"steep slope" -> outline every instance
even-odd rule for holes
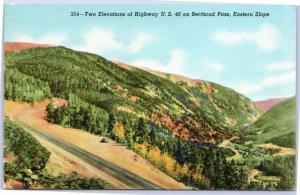
[[[219,108],[218,112],[223,112],[226,116],[226,123],[232,126],[240,127],[246,123],[251,123],[256,120],[259,114],[252,104],[251,100],[235,91],[229,88],[224,87],[218,84],[198,79],[192,79],[181,75],[166,73],[142,67],[141,69],[163,78],[167,79],[180,86],[184,90],[192,95],[192,101],[196,104],[201,104],[201,100],[207,101],[208,98],[212,103]],[[129,68],[133,68],[133,66],[119,62],[115,62],[122,67]],[[207,97],[203,96],[207,95]]]
[[[287,100],[289,98],[284,97],[282,98],[273,98],[265,100],[257,101],[254,102],[255,106],[265,112],[272,108],[274,106],[278,104],[283,101]]]
[[[78,52],[62,47],[53,47],[49,48],[38,48],[25,50],[18,52],[7,52],[5,64],[7,69],[15,68],[15,70],[48,84],[51,90],[53,96],[69,99],[69,94],[73,94],[83,100],[108,111],[113,109],[137,117],[142,117],[158,124],[165,126],[176,134],[185,139],[192,139],[214,143],[216,137],[222,137],[234,132],[235,128],[242,126],[245,123],[250,123],[257,113],[253,104],[249,99],[238,93],[232,90],[210,82],[202,81],[192,86],[182,81],[175,83],[142,70],[135,68],[131,70],[122,68],[99,56],[82,52]]]
[[[296,98],[294,97],[280,103],[273,107],[259,118],[254,124],[249,127],[249,134],[247,137],[248,140],[253,140],[257,143],[272,143],[280,146],[289,147],[295,148],[295,141],[296,119]]]

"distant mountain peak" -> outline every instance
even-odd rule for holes
[[[274,106],[285,100],[286,100],[290,97],[284,97],[280,98],[271,98],[269,99],[256,101],[254,102],[255,106],[265,112],[272,108]]]
[[[3,45],[5,45],[5,49],[4,47],[5,52],[14,51],[19,51],[32,48],[41,48],[54,47],[53,45],[47,44],[30,43],[28,42],[7,42]]]

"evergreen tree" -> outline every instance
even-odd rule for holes
[[[135,142],[142,143],[148,139],[149,134],[149,130],[143,118],[140,117],[137,123],[136,132],[135,130],[134,138]]]
[[[157,139],[156,130],[153,128],[151,128],[149,135],[149,140],[151,145],[155,145],[157,143]]]
[[[130,125],[126,125],[125,128],[125,136],[128,148],[131,149],[133,146],[133,131]]]
[[[182,165],[187,161],[187,157],[188,153],[185,146],[183,141],[180,139],[178,139],[177,141],[177,145],[176,143],[174,154],[176,159],[180,165]]]
[[[214,162],[214,171],[215,175],[213,177],[213,185],[214,185],[216,189],[224,189],[225,187],[225,174],[225,167],[223,159],[225,158],[224,156],[222,160],[222,155],[220,151],[218,151],[216,156],[216,160]]]
[[[116,122],[115,116],[114,113],[110,112],[109,115],[108,125],[107,130],[107,134],[111,137],[113,138],[113,134],[112,136],[113,132],[113,129]]]
[[[225,185],[226,189],[236,189],[234,188],[236,180],[236,178],[235,180],[236,174],[236,170],[234,169],[235,165],[235,161],[233,160],[228,162],[227,162],[225,167],[226,167],[224,171],[225,179]]]
[[[51,103],[49,103],[46,107],[47,115],[48,116],[46,116],[48,121],[51,123],[53,123],[55,119],[53,118],[55,118],[54,111],[55,113],[55,108],[53,104]]]
[[[212,155],[214,153],[208,152],[207,152],[204,159],[204,165],[203,172],[202,172],[204,176],[210,179],[210,183],[212,184],[213,183],[214,173],[214,167]]]
[[[238,179],[239,183],[238,181],[239,185],[238,187],[241,191],[242,190],[246,189],[248,181],[248,175],[246,170],[244,166],[241,163],[239,173],[239,181]]]

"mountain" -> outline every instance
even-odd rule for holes
[[[42,48],[53,47],[52,45],[46,44],[29,43],[25,42],[8,42],[4,44],[6,45],[5,46],[4,50],[5,52],[14,51],[19,51],[32,48]]]
[[[248,139],[253,140],[257,143],[272,143],[280,146],[289,147],[295,148],[296,126],[296,98],[294,97],[277,104],[268,111],[261,116],[256,122],[249,127],[249,132]]]
[[[136,117],[141,116],[160,125],[163,125],[178,135],[185,139],[194,139],[214,143],[216,137],[229,135],[234,132],[233,129],[241,126],[245,123],[251,123],[258,114],[253,103],[246,97],[230,89],[217,84],[201,80],[194,82],[192,86],[185,81],[181,81],[175,82],[156,76],[138,68],[130,69],[123,68],[99,56],[87,53],[74,51],[63,47],[49,47],[43,48],[39,47],[20,51],[7,53],[5,65],[9,69],[14,69],[15,72],[28,76],[41,82],[50,87],[51,92],[55,97],[68,98],[69,94],[72,94],[87,102],[91,103],[105,110],[115,109],[132,115]]]
[[[256,101],[254,102],[255,106],[265,112],[272,108],[274,106],[283,101],[287,100],[289,98],[285,97],[281,97],[283,98],[273,98],[264,100]]]
[[[270,154],[255,145],[251,149],[244,141],[244,130],[246,125],[258,121],[249,127],[250,133],[248,138],[260,144],[259,134],[273,137],[267,133],[275,129],[257,130],[260,123],[264,124],[279,122],[271,120],[272,116],[257,120],[260,112],[249,98],[231,89],[215,83],[203,80],[196,80],[177,75],[169,74],[133,67],[124,63],[110,61],[98,55],[76,51],[63,47],[38,47],[5,52],[5,71],[4,92],[6,100],[23,101],[34,104],[39,101],[47,99],[49,103],[42,109],[44,122],[78,130],[82,130],[86,133],[96,135],[96,145],[100,147],[108,142],[114,143],[112,147],[121,146],[133,151],[176,180],[198,189],[274,189],[274,186],[260,185],[256,184],[248,186],[249,176],[251,169],[255,168],[265,172],[257,167],[264,158]],[[280,113],[280,107],[276,112],[278,116],[281,114],[290,115],[292,105],[286,107],[286,112]],[[59,105],[55,104],[55,98],[59,98],[66,103]],[[257,165],[251,164],[254,159]],[[274,110],[276,106],[264,115]],[[268,176],[275,176],[271,172]],[[240,160],[245,162],[239,165]],[[283,177],[281,173],[276,176]],[[134,156],[134,161],[139,160]]]
[[[193,96],[198,96],[199,88],[196,87],[201,86],[201,91],[209,94],[213,94],[213,99],[219,99],[213,102],[219,105],[230,117],[226,118],[226,122],[234,126],[237,124],[241,125],[250,122],[250,123],[256,120],[259,114],[256,111],[252,113],[250,112],[245,112],[249,115],[247,117],[241,110],[239,101],[230,101],[226,102],[222,105],[223,102],[222,97],[215,95],[218,93],[212,93],[213,91],[218,89],[222,91],[219,94],[223,93],[224,96],[227,95],[229,100],[229,97],[234,98],[230,100],[235,100],[234,94],[240,97],[245,97],[248,101],[249,99],[235,91],[226,87],[219,85],[215,83],[203,80],[197,79],[192,79],[188,77],[180,75],[162,72],[154,70],[144,67],[138,67],[141,69],[160,77],[171,81],[176,84],[182,86],[180,87],[186,91],[193,91]],[[117,61],[112,61],[116,64],[124,68],[129,69],[133,69],[137,67]],[[240,120],[241,115],[247,118],[249,120]]]

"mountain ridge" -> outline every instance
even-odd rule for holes
[[[169,80],[176,83],[177,82],[183,81],[187,83],[188,85],[192,86],[196,86],[200,84],[206,80],[198,79],[193,79],[186,76],[180,75],[179,74],[167,73],[155,70],[145,67],[137,67],[123,62],[118,60],[109,60],[113,63],[121,67],[126,69],[131,70],[135,68],[140,69]],[[26,42],[5,42],[4,45],[5,52],[14,51],[19,51],[34,48],[42,48],[53,47],[57,47],[57,46],[49,44],[45,44]],[[268,110],[273,106],[279,103],[284,100],[288,99],[288,97],[282,97],[278,98],[270,98],[263,100],[253,101],[256,107],[264,111]],[[214,82],[208,81],[212,83]]]
[[[259,108],[263,111],[265,112],[269,110],[274,106],[290,98],[291,97],[282,97],[278,98],[269,98],[264,100],[254,101],[255,106]]]

